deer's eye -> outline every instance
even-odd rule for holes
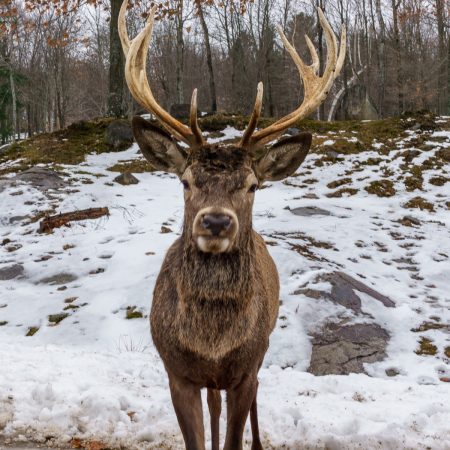
[[[249,188],[249,192],[252,193],[253,193],[258,189],[258,185],[256,183],[250,186],[252,187]]]
[[[180,181],[182,182],[184,189],[185,190],[189,190],[190,187],[188,182],[189,181],[185,180]]]

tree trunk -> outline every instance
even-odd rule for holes
[[[11,91],[12,101],[12,142],[14,143],[16,142],[17,122],[17,107],[16,92],[14,79],[12,67],[10,67],[9,74],[10,87]]]
[[[392,0],[393,20],[394,41],[395,45],[396,67],[396,80],[398,95],[398,114],[401,114],[404,108],[403,103],[402,68],[402,64],[400,44],[400,40],[398,22],[398,10],[400,5],[400,1],[396,0]]]
[[[320,69],[322,72],[325,62],[323,43],[323,30],[320,23],[318,13],[317,16],[317,21],[318,43],[318,52],[320,63]],[[318,112],[318,120],[323,120],[325,117],[325,101],[320,106]],[[316,6],[321,8],[325,14],[324,7],[324,0],[316,0]]]
[[[201,3],[201,0],[196,0],[196,3],[199,17],[203,32],[207,59],[207,64],[209,76],[209,86],[211,105],[211,112],[217,112],[217,101],[215,81],[212,60],[212,55],[207,24],[205,20]]]
[[[118,31],[118,18],[122,0],[111,0],[110,40],[110,49],[109,80],[108,109],[108,115],[115,117],[122,117],[125,113],[124,90],[124,58]]]
[[[444,62],[446,57],[445,44],[444,10],[444,0],[436,0],[436,13],[438,29],[438,45],[439,61],[438,61],[440,65],[439,69],[438,96],[438,114],[444,114],[446,108],[445,101],[446,97],[445,93],[446,87],[446,68]]]
[[[447,115],[450,115],[450,32],[449,34],[448,45],[447,64]]]
[[[385,91],[386,79],[386,72],[385,49],[385,25],[382,13],[381,4],[380,0],[375,1],[376,12],[379,24],[380,30],[379,60],[379,100],[378,105],[380,116],[383,117],[384,115]]]
[[[177,37],[176,58],[176,101],[180,104],[184,103],[183,75],[184,69],[184,48],[183,25],[183,0],[180,0],[179,5],[179,10],[176,21],[177,21],[176,28]]]

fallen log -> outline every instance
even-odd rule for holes
[[[70,222],[75,221],[79,221],[91,219],[95,219],[99,218],[103,216],[109,216],[109,210],[106,206],[101,208],[92,208],[65,213],[62,213],[44,218],[40,223],[39,230],[37,230],[41,233],[51,233],[54,228],[65,226],[70,226]]]

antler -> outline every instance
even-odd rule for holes
[[[146,26],[134,39],[130,41],[126,27],[125,16],[128,4],[128,0],[124,0],[120,10],[118,23],[119,29],[119,34],[126,59],[125,70],[125,77],[130,91],[134,98],[145,108],[156,116],[169,133],[173,134],[176,138],[185,142],[190,146],[198,146],[204,143],[201,131],[198,125],[197,116],[197,89],[193,90],[190,112],[190,128],[173,117],[164,109],[158,104],[154,97],[149,84],[146,72],[146,64],[148,49],[151,41],[154,22],[154,18],[157,7],[156,5],[152,8],[148,17]]]
[[[312,58],[312,64],[308,66],[303,61],[288,40],[280,27],[278,29],[281,38],[286,49],[296,64],[301,80],[304,86],[304,101],[296,110],[264,129],[254,132],[261,112],[262,94],[262,83],[259,83],[256,103],[249,124],[241,140],[239,145],[243,147],[252,147],[264,144],[275,139],[285,130],[298,121],[310,115],[318,106],[324,102],[334,82],[341,70],[345,59],[346,47],[346,32],[345,27],[342,28],[339,55],[336,37],[322,10],[318,8],[319,19],[325,33],[327,48],[327,58],[326,67],[322,76],[318,76],[319,64],[319,57],[309,37],[304,35]]]

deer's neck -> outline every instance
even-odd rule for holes
[[[236,302],[243,305],[253,294],[254,262],[255,254],[253,236],[249,232],[249,236],[241,239],[237,249],[231,252],[217,255],[200,252],[191,241],[184,237],[184,247],[179,276],[179,291],[186,302],[219,301]]]

